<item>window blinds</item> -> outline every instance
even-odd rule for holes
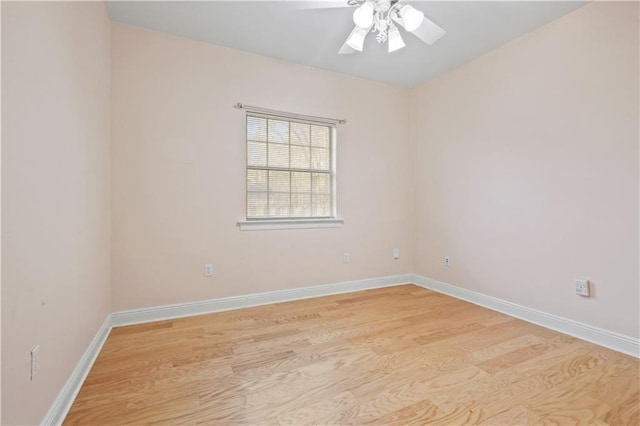
[[[292,218],[333,218],[333,187],[332,152],[334,127],[330,125],[247,112],[247,168],[246,172],[247,194],[247,219]]]

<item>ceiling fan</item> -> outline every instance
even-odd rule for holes
[[[347,0],[347,6],[357,6],[353,14],[355,26],[338,53],[343,54],[349,54],[363,50],[364,40],[369,32],[376,33],[376,41],[381,44],[388,42],[388,52],[393,52],[406,46],[396,24],[414,35],[427,44],[432,45],[447,32],[430,20],[425,17],[423,12],[410,5],[402,3],[398,0]]]

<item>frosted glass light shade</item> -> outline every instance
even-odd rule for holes
[[[390,53],[400,49],[406,46],[403,40],[397,27],[393,26],[390,30],[388,36],[388,52]]]
[[[365,2],[359,7],[354,11],[353,16],[354,23],[361,28],[369,28],[373,23],[374,9],[373,5],[369,2]]]
[[[367,32],[366,28],[356,27],[352,32],[346,42],[347,45],[357,51],[362,51],[365,37],[366,37]]]
[[[400,16],[403,21],[405,29],[410,32],[416,30],[422,23],[424,19],[424,13],[416,9],[409,5],[405,5],[399,12]]]

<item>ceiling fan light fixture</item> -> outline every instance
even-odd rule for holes
[[[347,0],[348,5],[356,8],[353,12],[353,19],[355,26],[338,52],[340,54],[349,54],[363,51],[365,39],[370,31],[375,36],[375,40],[380,44],[388,43],[388,52],[394,52],[406,46],[399,29],[401,27],[428,45],[432,44],[444,35],[446,31],[426,17],[423,12],[410,5],[403,4],[401,0]]]
[[[399,10],[399,14],[403,21],[405,29],[411,32],[417,29],[422,23],[424,19],[424,13],[416,9],[409,5],[406,5]]]
[[[357,51],[362,51],[365,38],[367,33],[367,29],[357,26],[352,32],[348,38],[346,42],[347,45]]]
[[[388,52],[390,53],[400,49],[406,46],[403,40],[397,27],[394,26],[393,25],[389,31],[388,38]]]
[[[369,28],[373,24],[374,16],[374,7],[371,2],[367,1],[356,9],[353,14],[353,20],[356,25],[361,28]]]

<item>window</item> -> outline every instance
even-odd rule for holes
[[[313,220],[318,221],[336,219],[335,192],[335,128],[332,124],[287,118],[278,116],[251,112],[246,113],[246,127],[247,160],[246,169],[246,222],[277,221],[299,222]]]

